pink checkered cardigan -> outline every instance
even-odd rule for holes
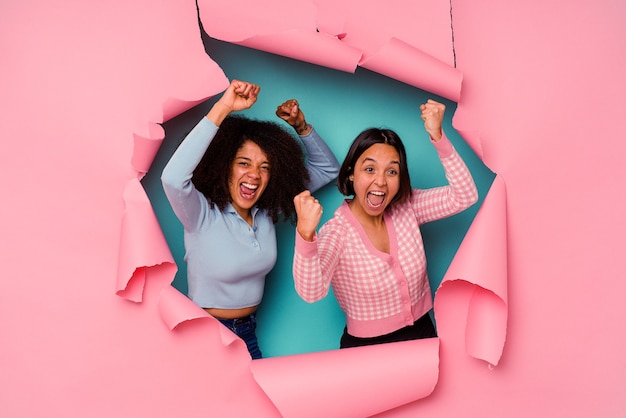
[[[306,302],[314,302],[325,297],[331,285],[336,298],[346,315],[348,333],[357,337],[372,337],[386,334],[413,323],[432,308],[432,297],[426,270],[426,259],[419,225],[459,213],[474,204],[478,198],[476,186],[468,169],[445,135],[441,140],[434,144],[444,168],[449,185],[425,190],[415,189],[408,201],[388,208],[384,215],[390,242],[390,254],[384,253],[376,249],[349,208],[346,200],[336,211],[333,218],[321,227],[313,242],[305,241],[297,232],[293,269],[296,291]]]

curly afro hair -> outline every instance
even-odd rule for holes
[[[231,200],[228,184],[231,167],[237,152],[246,140],[256,143],[267,156],[270,163],[270,181],[256,205],[260,210],[266,211],[275,224],[281,216],[294,222],[295,210],[293,203],[294,196],[306,189],[310,180],[302,147],[298,140],[278,124],[272,122],[255,120],[240,116],[231,115],[224,120],[200,162],[193,173],[192,181],[195,186],[207,199],[213,208],[215,204],[222,211]]]

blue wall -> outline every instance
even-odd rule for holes
[[[478,186],[480,197],[479,203],[462,214],[423,226],[423,231],[432,290],[436,289],[472,221],[494,178],[494,174],[488,170],[452,127],[451,120],[456,108],[456,103],[366,70],[358,69],[355,74],[349,74],[210,39],[205,36],[204,41],[208,53],[222,68],[229,79],[241,79],[261,85],[261,94],[255,106],[242,114],[253,118],[274,120],[283,124],[274,114],[276,107],[288,98],[298,99],[309,123],[313,124],[341,162],[350,144],[359,132],[368,127],[387,127],[395,130],[405,142],[413,186],[418,188],[433,187],[445,184],[446,180],[434,148],[430,145],[419,115],[419,105],[430,97],[447,105],[444,129],[472,172]],[[331,294],[322,301],[312,304],[302,301],[295,292],[291,272],[294,232],[292,224],[277,224],[279,255],[278,263],[267,279],[265,296],[258,312],[259,325],[258,334],[262,351],[265,357],[336,349],[345,323],[345,317]],[[166,137],[149,172],[142,180],[179,268],[173,285],[183,293],[187,292],[182,226],[173,213],[164,195],[159,178],[165,164],[183,138],[206,113],[216,97],[165,123]],[[330,218],[343,199],[332,183],[315,194],[325,208],[323,222]]]

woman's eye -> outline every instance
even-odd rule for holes
[[[390,171],[389,169],[389,174],[393,176],[397,175],[398,173],[395,169],[391,169]]]
[[[363,170],[365,171],[368,172],[372,172],[375,170],[371,167],[367,167]]]
[[[261,169],[265,171],[270,171],[270,167],[268,166],[262,166]]]

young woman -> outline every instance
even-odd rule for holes
[[[445,106],[431,100],[419,107],[425,127],[444,167],[449,185],[425,190],[411,189],[405,149],[401,139],[390,129],[368,129],[359,134],[352,144],[339,172],[338,187],[343,196],[351,196],[336,211],[333,218],[323,225],[317,235],[315,231],[321,219],[322,207],[309,191],[305,191],[293,198],[298,217],[293,271],[297,293],[306,301],[313,302],[325,297],[331,285],[338,301],[346,316],[347,325],[340,342],[342,348],[422,338],[436,337],[436,332],[428,313],[432,306],[432,298],[426,271],[426,261],[420,229],[420,225],[459,213],[474,204],[478,198],[476,186],[468,169],[441,129]]]
[[[262,358],[255,332],[256,326],[255,312],[262,298],[266,275],[274,266],[277,255],[276,235],[274,225],[281,217],[292,218],[294,214],[293,197],[306,188],[317,189],[336,178],[339,167],[338,161],[324,142],[307,122],[296,100],[290,100],[277,107],[276,114],[290,124],[300,136],[309,157],[306,165],[302,147],[292,135],[276,124],[230,115],[230,113],[250,108],[256,101],[261,87],[251,83],[234,80],[221,97],[181,143],[162,173],[162,183],[171,206],[184,227],[189,297],[245,341],[252,358]]]

